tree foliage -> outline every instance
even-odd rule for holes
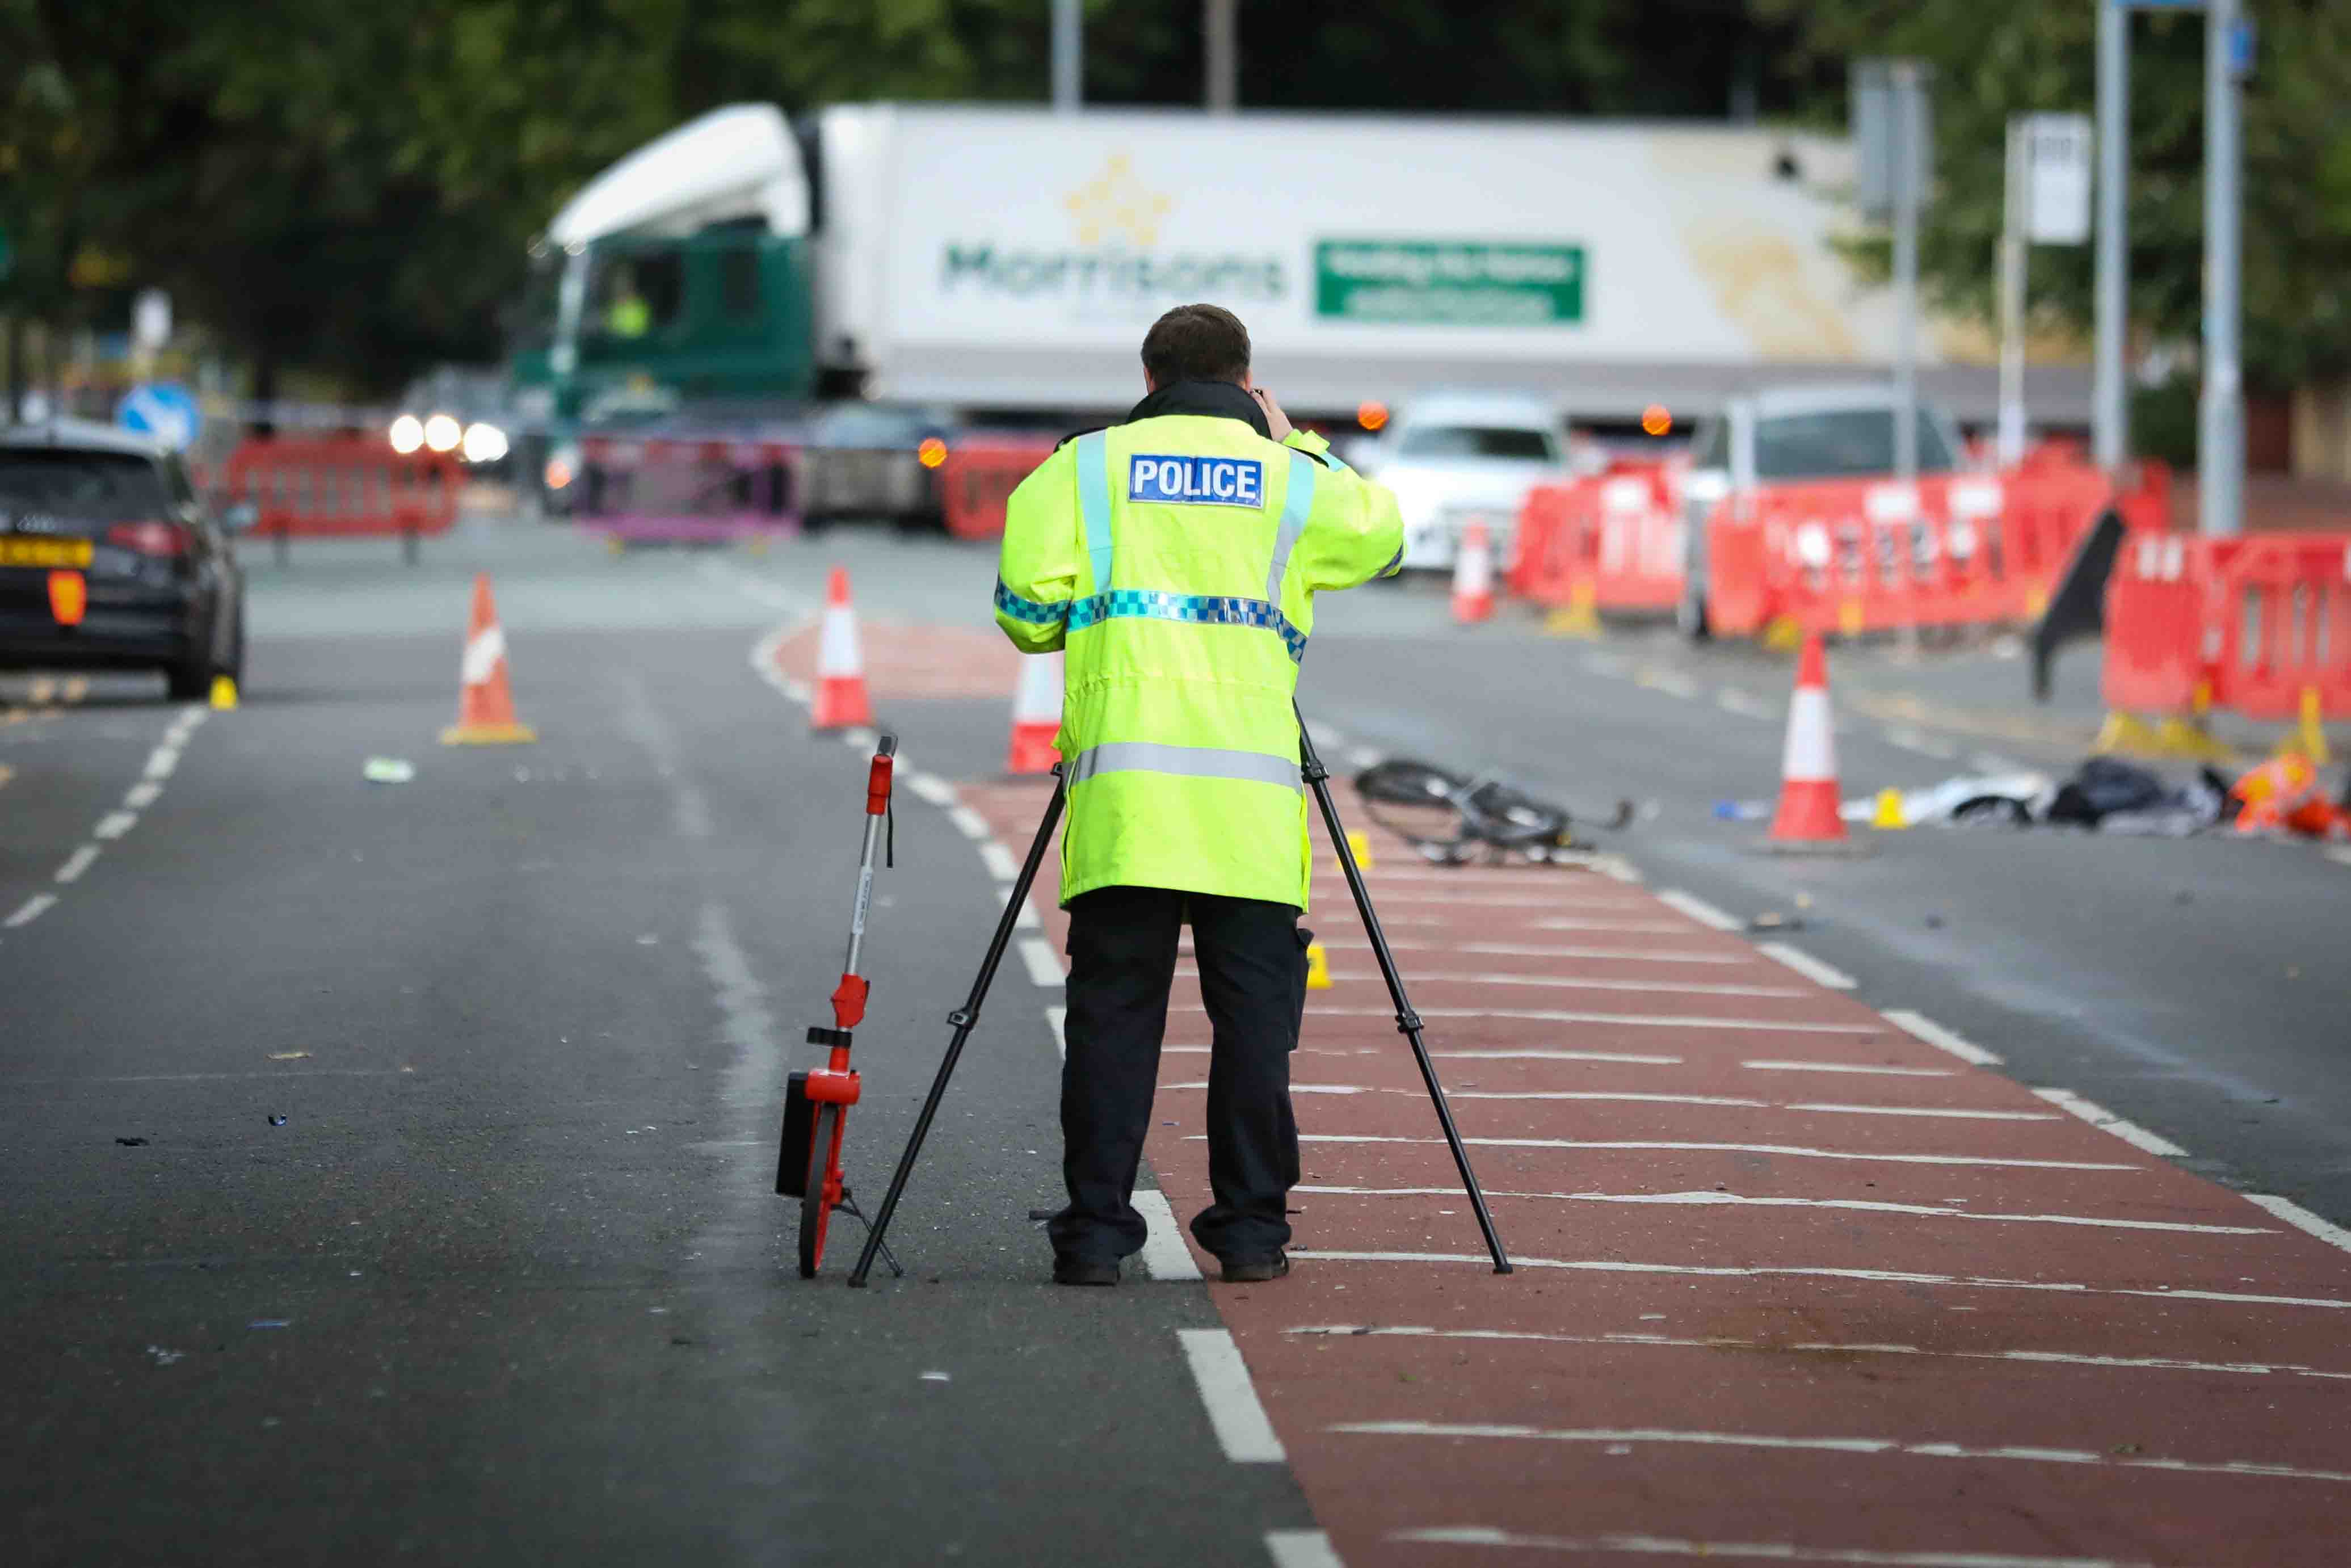
[[[1933,64],[1938,185],[1921,233],[1921,277],[1945,307],[1989,320],[1993,313],[1994,248],[2001,224],[2005,122],[2012,114],[2093,110],[2096,5],[2024,0],[1755,0],[1760,9],[1797,27],[1807,53],[1823,64],[1865,55],[1915,56]],[[2249,382],[2274,390],[2351,368],[2351,8],[2335,0],[2252,0],[2260,55],[2243,105],[2244,360]],[[2131,23],[2130,313],[2140,343],[2194,343],[2200,332],[2204,191],[2204,20],[2200,13],[2141,13]],[[2092,312],[2093,248],[2037,246],[2031,260],[2030,296],[2044,318],[2086,334]],[[1842,94],[1815,105],[1816,111],[1843,116]]]
[[[74,262],[91,256],[125,265],[128,282],[170,288],[184,319],[200,320],[256,366],[265,392],[282,368],[325,370],[357,390],[387,390],[433,360],[488,361],[500,351],[499,312],[518,295],[528,241],[584,180],[631,148],[697,112],[729,101],[771,100],[794,112],[859,99],[1040,100],[1047,93],[1050,0],[410,0],[386,7],[309,0],[0,0],[0,218],[20,252],[16,276],[0,286],[0,312],[119,329],[126,291]],[[1444,0],[1265,0],[1241,8],[1242,101],[1255,108],[1721,116],[1741,99],[1767,111],[1791,107],[1826,67],[1791,59],[1792,20],[1750,16],[1747,0],[1489,0],[1466,5]],[[1086,96],[1098,103],[1197,103],[1202,85],[1201,0],[1087,0]]]

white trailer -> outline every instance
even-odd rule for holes
[[[1570,417],[1631,418],[1654,402],[1683,419],[1756,384],[1885,375],[1895,339],[1891,299],[1858,280],[1831,243],[1853,221],[1838,196],[1853,181],[1853,154],[1843,138],[1717,125],[1390,116],[1111,111],[883,104],[829,108],[812,121],[818,175],[818,359],[831,370],[860,375],[868,396],[983,409],[1121,407],[1138,393],[1141,331],[1169,306],[1202,299],[1231,307],[1250,326],[1259,373],[1293,407],[1330,413],[1437,384],[1518,390],[1550,397]],[[1997,394],[1991,365],[1959,361],[1978,334],[1929,323],[1922,389],[1964,418],[1989,415]],[[2036,389],[2036,403],[2061,419],[2087,398],[2085,372]]]

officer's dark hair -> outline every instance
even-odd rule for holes
[[[1164,387],[1184,380],[1238,383],[1250,372],[1251,350],[1247,329],[1236,315],[1216,305],[1202,303],[1178,307],[1165,313],[1147,332],[1142,347],[1142,362],[1153,385]]]

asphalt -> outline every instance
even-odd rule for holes
[[[1038,1005],[999,1006],[983,1022],[893,1238],[910,1275],[862,1293],[795,1277],[786,1203],[770,1190],[781,1081],[839,973],[863,768],[752,673],[747,651],[777,608],[705,575],[705,558],[581,561],[566,542],[477,531],[431,549],[424,569],[256,566],[251,674],[243,707],[197,724],[157,798],[68,885],[53,872],[138,779],[175,713],[126,685],[10,728],[0,910],[54,888],[58,902],[0,937],[10,1014],[0,1107],[11,1155],[0,1176],[0,1308],[14,1351],[1,1372],[0,1555],[16,1563],[360,1561],[825,1563],[1249,1560],[1307,1511],[1286,1475],[1226,1464],[1192,1385],[1176,1331],[1215,1322],[1200,1291],[1042,1289],[1048,1252],[1026,1212],[1055,1193],[1054,1048]],[[982,867],[940,812],[908,802],[873,919],[874,999],[857,1057],[868,1087],[849,1143],[852,1182],[876,1197],[998,907]],[[518,700],[542,740],[528,748],[444,749],[469,567],[499,568]],[[411,783],[363,782],[371,755],[413,761]],[[615,627],[573,630],[609,600]]]
[[[1288,1470],[1226,1459],[1176,1335],[1220,1321],[1207,1291],[1142,1281],[1112,1293],[1043,1289],[1044,1243],[1025,1215],[1056,1190],[1051,992],[1008,967],[893,1235],[910,1276],[860,1293],[793,1277],[785,1202],[768,1191],[779,1086],[839,970],[862,767],[752,668],[758,639],[815,612],[827,565],[847,563],[869,621],[987,632],[987,549],[858,529],[747,552],[649,549],[611,558],[562,528],[474,518],[410,567],[366,540],[253,561],[253,662],[244,706],[192,723],[136,681],[97,681],[73,697],[0,682],[17,719],[0,725],[0,917],[55,899],[0,936],[7,1002],[0,1074],[0,1307],[16,1353],[0,1368],[0,1542],[11,1562],[641,1561],[664,1551],[719,1563],[1264,1562],[1266,1534],[1314,1522]],[[2013,1078],[2069,1088],[2184,1145],[2189,1168],[2351,1222],[2351,1079],[2339,1065],[2350,1007],[2339,930],[2351,869],[2286,845],[1922,830],[1887,837],[1867,859],[1792,863],[1751,853],[1756,828],[1716,819],[1715,801],[1771,794],[1787,664],[1632,632],[1594,646],[1544,637],[1530,617],[1459,630],[1426,583],[1327,600],[1301,692],[1337,753],[1405,753],[1498,772],[1594,809],[1628,796],[1648,810],[1608,844],[1648,877],[1731,912],[1800,916],[1792,942],[1856,978],[1861,1001],[1922,1011],[2000,1053]],[[998,906],[973,846],[939,810],[901,799],[897,868],[883,875],[850,1177],[876,1196]],[[1847,791],[1929,782],[1981,754],[2064,770],[2095,719],[2076,654],[2053,711],[2016,723],[2017,661],[1974,648],[1902,666],[1873,649],[1837,656]],[[443,749],[474,571],[496,577],[530,748]],[[884,704],[916,765],[948,779],[988,779],[1004,756],[1005,698],[928,697]],[[413,761],[412,782],[366,784],[372,756]]]

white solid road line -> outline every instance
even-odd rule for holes
[[[1532,1439],[1561,1442],[1615,1444],[1689,1444],[1732,1448],[1837,1452],[1859,1455],[1888,1455],[1967,1460],[2005,1460],[2198,1474],[2253,1476],[2351,1484],[2351,1473],[2304,1469],[2257,1461],[2196,1461],[2172,1458],[2119,1457],[2093,1451],[2017,1446],[1975,1448],[1944,1442],[1914,1442],[1891,1438],[1689,1431],[1657,1428],[1548,1428],[1495,1424],[1392,1421],[1337,1423],[1326,1430],[1358,1435]]]
[[[1017,882],[1021,870],[1021,864],[1001,842],[990,838],[977,846],[985,867],[995,880],[1006,883]]]
[[[2325,857],[2335,863],[2351,867],[2351,847],[2338,846],[2327,846],[2323,851]]]
[[[1415,970],[1410,978],[1415,985],[1463,984],[1488,987],[1520,987],[1764,998],[1797,998],[1807,995],[1802,988],[1676,980],[1642,980],[1495,972],[1452,972]],[[1382,977],[1374,973],[1335,971],[1330,977],[1333,983],[1379,983]],[[1185,965],[1175,970],[1178,977],[1197,977],[1196,967]]]
[[[1669,1193],[1536,1192],[1487,1189],[1487,1197],[1527,1200],[1678,1207],[1737,1207],[1819,1208],[1984,1222],[2067,1225],[2088,1228],[2219,1235],[2277,1235],[2265,1227],[2219,1226],[2196,1223],[2104,1218],[2091,1216],[1988,1212],[1945,1206],[1906,1204],[1877,1200],[1751,1197],[1715,1190]],[[1458,1187],[1370,1188],[1354,1186],[1300,1185],[1292,1192],[1368,1197],[1459,1197]]]
[[[1832,1113],[1864,1114],[1959,1119],[2043,1122],[2062,1120],[2058,1116],[2047,1113],[2016,1111],[1859,1105],[1847,1103],[1798,1103],[1778,1107],[1788,1111]]]
[[[2244,1194],[2247,1200],[2289,1224],[2346,1252],[2351,1252],[2351,1233],[2283,1197],[2268,1195]]]
[[[1528,945],[1499,943],[1441,943],[1390,942],[1391,951],[1455,953],[1489,956],[1562,958],[1730,966],[1752,964],[1755,960],[1747,954],[1691,953],[1629,948]],[[1330,937],[1321,943],[1329,952],[1370,951],[1369,942]]]
[[[1688,1015],[1630,1015],[1597,1012],[1489,1008],[1482,1009],[1426,1008],[1416,1009],[1423,1018],[1601,1024],[1684,1029],[1710,1029],[1875,1036],[1879,1031],[1872,1025],[1721,1018]],[[1393,1009],[1377,1008],[1340,1008],[1315,1006],[1311,1010],[1319,1017],[1394,1018]],[[1206,1010],[1196,1005],[1176,1010],[1200,1013]]]
[[[1060,958],[1048,939],[1041,937],[1024,937],[1019,943],[1021,956],[1032,983],[1043,988],[1060,989],[1066,985],[1066,976]]]
[[[1044,1010],[1056,1044],[1057,1056],[1066,1060],[1066,1020],[1068,1009],[1065,1006],[1049,1006]]]
[[[1748,1060],[1739,1064],[1745,1069],[1761,1071],[1822,1071],[1841,1073],[1919,1077],[1949,1077],[1957,1075],[1954,1070],[1778,1060]]]
[[[1974,1065],[1997,1067],[2003,1063],[2001,1057],[1974,1044],[1912,1009],[1883,1009],[1882,1016],[1900,1029],[1925,1042]]]
[[[2032,1093],[2146,1153],[2167,1158],[2186,1158],[2187,1151],[2161,1136],[2109,1112],[2095,1103],[2061,1088],[2034,1088]]]
[[[1268,1532],[1265,1539],[1269,1555],[1275,1568],[1344,1568],[1343,1563],[1333,1548],[1326,1532],[1319,1530],[1284,1530]]]
[[[1693,1558],[1729,1563],[1746,1561],[1844,1565],[1847,1568],[2157,1568],[2147,1561],[2079,1557],[2053,1558],[1968,1551],[1894,1551],[1802,1545],[1789,1542],[1704,1541],[1626,1533],[1572,1537],[1526,1533],[1483,1526],[1440,1526],[1393,1531],[1385,1538],[1392,1542],[1435,1545],[1486,1546],[1524,1551]]]
[[[2291,1306],[2351,1312],[2351,1299],[2297,1297],[2206,1291],[2105,1286],[2066,1281],[2032,1281],[1813,1266],[1712,1266],[1631,1262],[1619,1260],[1553,1260],[1513,1254],[1514,1266],[1582,1271],[1719,1278],[1790,1277],[1839,1279],[1870,1282],[2039,1292],[2051,1291],[2078,1296],[2114,1296],[2252,1306]],[[1423,1264],[1451,1263],[1492,1268],[1489,1254],[1335,1250],[1292,1248],[1291,1258],[1319,1260]]]
[[[85,843],[78,848],[55,873],[54,880],[61,883],[71,883],[78,880],[101,852],[97,844]]]
[[[1737,688],[1726,687],[1716,690],[1714,703],[1723,710],[1739,716],[1777,723],[1785,716],[1783,708],[1778,704],[1751,695]]]
[[[1222,1328],[1177,1330],[1178,1335],[1220,1447],[1228,1459],[1241,1463],[1280,1463],[1287,1454],[1266,1415],[1231,1333]]]
[[[1720,931],[1736,932],[1743,929],[1742,924],[1716,906],[1692,894],[1678,889],[1662,889],[1655,894],[1658,900],[1700,924]]]
[[[1678,1056],[1542,1049],[1508,1050],[1437,1050],[1432,1054],[1443,1060],[1538,1060],[1664,1066],[1683,1064],[1684,1059]]]
[[[1185,1240],[1165,1194],[1158,1189],[1138,1189],[1132,1196],[1132,1204],[1146,1223],[1146,1239],[1140,1254],[1142,1264],[1152,1279],[1163,1281],[1199,1281],[1203,1276]]]
[[[31,895],[0,924],[0,928],[16,929],[30,924],[57,902],[57,895],[46,893]]]
[[[2129,1172],[2140,1170],[2136,1165],[1924,1154],[1850,1151],[1792,1145],[1669,1140],[1588,1140],[1465,1136],[1463,1144],[1476,1146],[1589,1150],[1722,1153],[1774,1155],[1787,1157],[1952,1166]],[[1321,1134],[1301,1134],[1301,1143],[1426,1145],[1442,1143],[1444,1139],[1405,1135]],[[1189,1134],[1185,1141],[1205,1141],[1205,1134]]]
[[[930,773],[916,770],[903,772],[898,776],[910,790],[927,803],[944,809],[956,804],[957,796],[956,789]]]
[[[947,808],[947,815],[954,825],[967,837],[975,841],[987,841],[994,838],[993,830],[984,817],[968,806],[958,804]]]
[[[1758,951],[1823,986],[1834,989],[1847,990],[1855,988],[1858,983],[1853,977],[1817,958],[1803,950],[1787,943],[1773,941],[1757,944]]]
[[[1392,1336],[1553,1343],[1641,1348],[1767,1349],[1849,1356],[1866,1354],[2084,1366],[2126,1370],[2177,1371],[2257,1375],[2290,1375],[2334,1380],[2351,1380],[2351,1371],[2329,1371],[2298,1364],[2202,1362],[2164,1357],[2121,1357],[2034,1350],[1928,1350],[1907,1344],[1831,1342],[1773,1343],[1721,1337],[1690,1338],[1625,1332],[1588,1334],[1488,1329],[1442,1329],[1432,1326],[1332,1324],[1292,1327],[1284,1333],[1340,1338]]]

